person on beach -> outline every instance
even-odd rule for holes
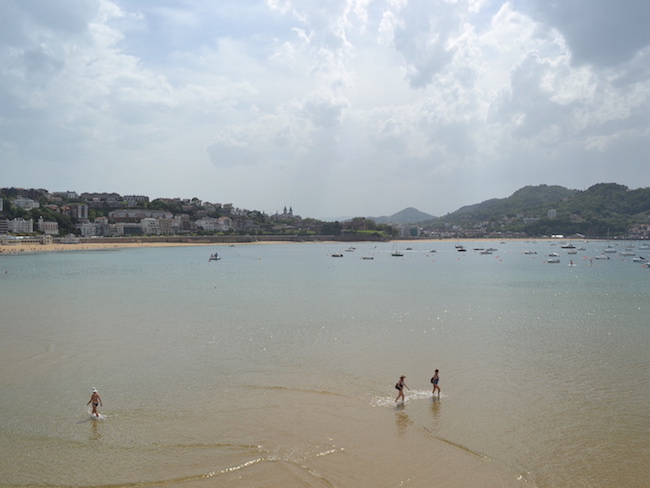
[[[90,405],[92,402],[92,415],[99,418],[99,414],[97,410],[98,405],[99,406],[103,406],[102,401],[100,397],[96,388],[93,388],[91,397],[87,405]]]
[[[405,377],[406,376],[402,375],[399,380],[395,387],[399,392],[397,397],[395,401],[397,403],[400,399],[401,398],[403,403],[405,401],[404,390],[404,388],[410,389],[409,388],[405,383],[404,381]]]
[[[433,395],[435,395],[437,389],[438,393],[438,398],[440,398],[440,387],[438,386],[439,380],[439,371],[437,368],[434,373],[434,375],[431,379],[431,383],[433,384]]]

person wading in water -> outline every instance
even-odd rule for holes
[[[405,376],[401,375],[399,382],[395,385],[395,387],[399,392],[395,402],[398,402],[401,398],[403,403],[405,401],[404,390],[404,388],[411,389],[404,383]]]

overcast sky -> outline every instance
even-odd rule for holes
[[[329,218],[390,215],[410,206],[437,216],[492,198],[505,198],[525,185],[558,185],[583,190],[596,183],[615,182],[634,188],[650,186],[650,1],[641,0],[0,0],[0,187],[46,188],[51,191],[104,192],[199,199],[272,213],[290,206],[302,217]]]

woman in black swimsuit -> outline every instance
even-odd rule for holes
[[[88,405],[92,403],[92,415],[99,418],[99,414],[97,410],[97,406],[102,406],[102,402],[97,390],[97,389],[93,388],[91,397],[88,403],[86,404]]]
[[[409,389],[405,382],[404,383],[405,376],[401,375],[399,382],[395,385],[396,389],[398,389],[399,392],[395,402],[398,402],[401,398],[403,403],[405,400],[404,392],[404,388],[405,388]]]

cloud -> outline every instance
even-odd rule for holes
[[[647,20],[650,16],[650,3],[643,0],[631,0],[623,3],[612,0],[603,0],[596,2],[585,0],[576,0],[556,1],[536,0],[531,3],[530,12],[549,26],[558,30],[566,40],[572,55],[572,60],[577,64],[592,64],[598,68],[613,67],[628,62],[640,51],[648,47],[650,43],[650,32],[647,28]]]
[[[642,21],[649,8],[639,0],[617,5],[612,2],[464,0],[338,0],[330,2],[285,0],[143,2],[136,0],[69,0],[50,3],[10,0],[0,3],[0,18],[11,19],[0,32],[0,148],[4,185],[143,193],[153,196],[189,195],[212,201],[230,201],[241,207],[274,210],[287,204],[302,216],[382,215],[410,206],[438,215],[489,198],[506,196],[523,186],[544,183],[580,188],[603,181],[613,181],[633,187],[649,184],[642,178],[650,121],[650,37]]]

